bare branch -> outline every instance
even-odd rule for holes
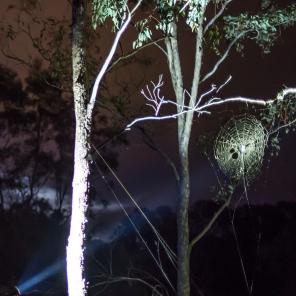
[[[216,93],[217,93],[225,86],[231,81],[232,77],[232,75],[229,75],[229,76],[226,81],[222,84],[220,86],[217,90]]]
[[[211,71],[206,74],[200,81],[200,83],[204,82],[205,81],[213,75],[217,70],[221,64],[222,64],[229,54],[229,53],[232,48],[241,37],[247,33],[247,31],[243,31],[245,32],[241,32],[236,38],[235,37],[229,45],[225,52],[222,56],[216,63]]]
[[[238,102],[242,103],[258,105],[265,106],[274,102],[274,100],[265,100],[248,98],[239,96],[240,97],[235,97],[223,99],[216,97],[211,99],[210,102],[202,106],[197,108],[196,111],[198,112],[202,110],[216,106],[221,105],[232,102]]]
[[[203,230],[190,242],[189,247],[189,252],[190,254],[195,244],[201,240],[208,232],[212,227],[217,220],[226,208],[229,206],[231,199],[232,196],[230,196],[219,209],[213,216],[212,218]]]
[[[31,68],[33,66],[26,60],[21,58],[14,55],[15,54],[10,54],[5,51],[6,50],[1,49],[1,54],[2,52],[3,56],[9,59],[14,61]]]
[[[180,12],[181,14],[183,12],[190,3],[190,0],[188,0],[181,9]],[[175,5],[177,1],[175,1],[174,3]]]
[[[217,86],[213,84],[211,85],[211,89],[200,95],[200,96],[195,106],[195,108],[198,107],[204,97],[205,97],[217,90]]]
[[[160,89],[163,85],[164,84],[162,80],[163,76],[164,75],[159,75],[159,80],[157,84],[156,84],[152,81],[149,82],[153,85],[153,90],[150,90],[149,86],[147,84],[146,87],[146,91],[142,88],[140,92],[142,94],[149,103],[146,103],[146,105],[151,107],[154,111],[155,112],[155,116],[159,116],[160,107],[161,109],[162,105],[169,104],[176,106],[178,111],[180,112],[184,111],[184,109],[190,110],[192,108],[184,104],[185,100],[185,96],[188,95],[191,100],[191,97],[189,93],[186,89],[184,89],[183,94],[183,98],[181,104],[175,102],[171,100],[166,100],[165,101],[164,96],[160,96]]]
[[[153,108],[155,112],[155,116],[156,116],[160,113],[159,112],[164,100],[164,96],[160,96],[160,89],[163,85],[163,83],[162,79],[163,75],[161,74],[160,73],[158,82],[156,85],[152,80],[151,83],[153,87],[153,88],[152,92],[147,84],[146,86],[146,89],[148,93],[148,96],[142,88],[141,93],[150,103],[147,104],[147,105],[152,107]]]
[[[144,96],[150,103],[146,104],[153,108],[155,115],[153,116],[148,116],[134,119],[131,123],[127,125],[126,130],[130,130],[133,125],[139,122],[151,120],[156,120],[175,119],[181,116],[190,112],[192,113],[195,112],[199,114],[210,114],[209,109],[217,106],[232,102],[239,103],[244,103],[248,104],[265,106],[284,99],[285,96],[289,94],[296,94],[296,88],[289,88],[285,89],[278,93],[275,99],[266,100],[262,99],[256,99],[238,96],[239,97],[232,97],[224,99],[220,97],[212,97],[207,101],[200,105],[201,101],[207,96],[213,93],[220,91],[223,87],[229,83],[232,77],[230,75],[227,80],[218,87],[216,85],[212,85],[210,90],[206,91],[205,93],[201,94],[195,106],[185,105],[184,95],[189,93],[185,91],[183,93],[183,106],[177,103],[170,100],[165,100],[164,97],[159,95],[161,85],[163,85],[162,80],[162,76],[160,76],[159,81],[157,85],[152,82],[152,84],[154,87],[152,93],[147,85],[146,87],[148,95],[142,90],[141,92]],[[172,104],[177,106],[177,113],[162,116],[158,116],[160,108],[164,104]],[[192,100],[190,97],[189,105]]]
[[[218,20],[225,10],[229,3],[233,1],[234,0],[228,0],[226,1],[225,1],[218,13],[209,21],[204,30],[204,32],[205,34],[207,30]]]
[[[268,137],[269,136],[280,131],[282,129],[290,126],[294,124],[295,122],[296,124],[296,119],[293,120],[285,124],[279,126],[275,129],[272,131],[268,133]]]
[[[164,37],[163,37],[156,40],[149,42],[138,48],[132,51],[131,51],[125,55],[124,55],[120,57],[112,63],[106,71],[106,73],[110,71],[119,63],[125,60],[130,58],[136,54],[141,50],[152,45],[158,46],[158,42],[162,41],[166,38]],[[165,54],[167,54],[162,47],[161,48]]]
[[[280,92],[278,94],[276,98],[276,100],[281,101],[283,100],[286,95],[292,94],[296,94],[296,88],[286,88],[284,89]]]
[[[138,128],[141,132],[143,135],[144,142],[153,150],[159,153],[161,157],[165,160],[169,167],[172,169],[176,182],[179,182],[180,178],[178,171],[175,164],[172,159],[168,156],[168,154],[163,151],[155,142],[148,132],[143,128],[138,126]]]
[[[150,120],[160,120],[171,119],[175,119],[180,116],[187,113],[188,112],[187,110],[175,114],[164,116],[150,116],[146,117],[138,118],[134,120],[129,124],[127,126],[125,130],[130,130],[132,126],[139,122]]]
[[[30,69],[34,69],[34,66],[32,62],[26,60],[16,56],[14,54],[10,54],[5,51],[2,49],[1,48],[1,52],[3,55],[5,57],[29,68]],[[48,79],[43,76],[45,75],[40,74],[39,76],[45,83],[46,84],[51,87],[57,89],[61,91],[67,92],[71,92],[70,89],[67,89],[59,85],[54,84],[48,81]]]
[[[159,48],[165,55],[167,58],[168,54],[164,48],[157,43],[155,43],[155,46]]]
[[[94,84],[89,102],[87,108],[87,118],[90,119],[92,114],[96,99],[99,88],[101,81],[107,70],[109,66],[117,48],[119,42],[123,33],[124,33],[128,26],[131,20],[133,14],[138,8],[142,2],[144,0],[139,0],[131,12],[128,12],[127,16],[121,27],[116,34],[116,35],[111,48],[97,76]]]
[[[118,277],[110,277],[104,280],[100,281],[89,288],[92,288],[104,285],[113,284],[124,281],[129,282],[138,282],[143,284],[151,289],[153,294],[152,295],[164,296],[163,295],[162,293],[158,291],[158,289],[160,286],[163,290],[164,288],[165,287],[158,285],[160,284],[154,285],[153,285],[141,278],[137,277],[120,276]]]

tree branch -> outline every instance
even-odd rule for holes
[[[177,113],[161,116],[160,117],[156,111],[154,116],[148,116],[134,119],[131,123],[127,125],[126,130],[130,130],[133,125],[139,122],[151,120],[156,120],[175,119],[181,116],[195,112],[199,114],[199,115],[204,113],[208,114],[212,113],[208,110],[211,108],[228,103],[234,102],[237,103],[243,103],[257,105],[265,106],[284,99],[285,96],[289,94],[296,94],[296,88],[288,88],[283,90],[278,93],[275,99],[268,100],[248,98],[239,96],[223,99],[219,97],[213,97],[200,106],[201,99],[207,95],[211,94],[216,89],[216,93],[231,80],[231,75],[222,85],[218,87],[214,85],[210,90],[201,95],[198,101],[198,104],[195,104],[195,106],[191,106],[184,105],[184,100],[182,106],[170,100],[166,100],[162,99],[161,101],[157,102],[154,107],[153,105],[154,111],[159,110],[162,104],[170,104],[177,105]]]
[[[167,54],[171,76],[173,86],[176,96],[177,103],[180,104],[182,103],[183,85],[182,73],[181,64],[178,46],[177,35],[177,26],[175,22],[171,22],[172,32],[172,36],[168,37],[165,39],[165,43],[167,48]]]
[[[216,22],[223,13],[230,2],[234,1],[232,0],[228,0],[226,1],[225,1],[218,13],[209,21],[204,30],[204,33],[206,33],[209,28]]]
[[[163,296],[163,294],[156,289],[161,285],[158,284],[156,285],[155,286],[151,284],[143,279],[138,277],[120,276],[117,277],[114,277],[108,278],[105,280],[99,282],[90,287],[91,288],[92,288],[104,285],[112,284],[124,281],[131,282],[138,282],[143,284],[152,290],[153,295],[159,296]],[[161,286],[163,289],[164,287]]]
[[[206,74],[201,80],[200,83],[204,82],[205,81],[209,78],[216,72],[219,67],[224,61],[227,57],[229,53],[232,48],[240,38],[248,32],[249,31],[243,31],[245,32],[241,32],[236,38],[235,37],[229,45],[225,52],[222,56],[216,63],[211,71]]]
[[[109,66],[117,48],[117,47],[122,35],[125,31],[131,20],[133,14],[138,8],[142,2],[144,0],[139,0],[131,12],[128,12],[126,19],[119,30],[116,34],[116,35],[111,48],[97,76],[94,84],[89,102],[87,107],[87,111],[86,115],[89,120],[91,118],[97,95],[101,81],[107,70]]]
[[[288,127],[294,124],[295,122],[296,124],[296,119],[293,120],[285,124],[279,126],[275,129],[272,131],[268,133],[268,137],[269,136],[273,134],[276,133],[282,129],[283,128]]]
[[[9,59],[19,63],[27,67],[32,70],[33,68],[34,70],[34,65],[28,61],[26,61],[26,60],[16,56],[8,53],[1,49],[1,54],[2,52],[3,56]],[[48,79],[44,77],[45,76],[41,74],[39,75],[38,75],[43,81],[45,84],[51,87],[64,92],[71,93],[71,91],[59,85],[54,84],[48,81]]]
[[[172,160],[168,155],[169,154],[165,153],[162,149],[161,150],[152,138],[143,127],[138,127],[139,131],[140,130],[144,137],[144,142],[153,150],[159,153],[159,154],[166,162],[171,169],[178,184],[180,177],[177,169],[175,164]]]
[[[189,106],[190,108],[194,108],[197,98],[200,81],[201,68],[202,64],[203,50],[203,27],[202,27],[204,15],[206,7],[206,6],[201,7],[201,11],[202,9],[201,16],[198,21],[199,25],[196,34],[195,60],[194,65],[194,70],[192,82],[190,95]],[[192,125],[193,113],[187,113],[186,116],[183,133],[189,135],[190,135]],[[185,138],[187,138],[187,140],[189,140],[189,136]]]
[[[16,56],[13,53],[13,55],[6,52],[5,50],[1,49],[1,54],[2,52],[3,56],[9,59],[17,62],[21,64],[31,68],[32,66],[32,64],[24,59],[21,58]]]
[[[106,71],[106,73],[112,70],[116,65],[124,60],[125,60],[133,56],[139,52],[141,50],[151,45],[157,45],[157,43],[164,40],[165,38],[166,37],[162,37],[158,39],[147,43],[140,47],[128,53],[127,54],[120,57],[112,63]],[[166,52],[165,53],[166,55]]]
[[[192,240],[189,245],[189,254],[190,254],[195,244],[203,238],[212,227],[217,220],[226,208],[229,206],[231,199],[232,196],[230,196],[219,209],[213,216],[212,218],[203,230],[194,238]]]

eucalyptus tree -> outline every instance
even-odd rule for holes
[[[263,105],[267,105],[272,101],[250,99],[241,97],[224,99],[213,97],[229,80],[217,87],[213,86],[205,93],[200,92],[200,84],[209,80],[229,55],[230,51],[233,47],[242,50],[244,41],[252,39],[268,53],[279,34],[281,28],[293,25],[296,19],[296,8],[294,4],[280,8],[270,1],[263,1],[256,15],[245,12],[235,16],[225,16],[226,9],[234,0],[199,0],[177,1],[164,0],[150,2],[147,9],[152,8],[145,18],[138,20],[135,25],[139,32],[133,48],[140,48],[152,40],[152,36],[155,31],[161,32],[165,48],[161,48],[166,57],[177,102],[166,101],[159,95],[160,81],[148,95],[142,92],[149,101],[155,112],[154,118],[161,119],[159,113],[161,105],[165,103],[173,103],[176,107],[176,113],[170,118],[177,118],[179,160],[180,164],[177,176],[179,192],[177,211],[178,238],[177,295],[190,295],[190,253],[198,238],[189,241],[188,211],[190,192],[189,159],[188,150],[192,127],[194,113],[209,113],[208,108],[230,102],[246,102]],[[103,63],[100,71],[96,78],[90,99],[85,88],[85,72],[84,25],[86,14],[85,1],[75,0],[73,4],[73,43],[72,48],[73,70],[73,87],[75,99],[76,127],[75,154],[75,161],[73,187],[72,222],[68,250],[68,263],[69,295],[83,295],[85,291],[85,286],[81,272],[74,275],[73,271],[78,271],[78,267],[83,265],[83,235],[86,221],[85,216],[87,205],[89,162],[88,154],[90,150],[89,141],[92,123],[92,113],[98,91],[103,77],[110,65],[120,39],[123,33],[128,27],[132,16],[142,1],[138,1],[133,5],[128,1],[93,1],[93,26],[106,22],[111,17],[116,35],[109,53]],[[185,89],[179,47],[178,30],[182,17],[190,28],[194,36],[196,44],[195,48],[193,72],[190,92]],[[209,72],[201,76],[204,54],[209,48],[219,52],[218,59]],[[277,98],[282,99],[288,91],[279,93]],[[223,40],[228,42],[223,52]],[[187,95],[190,103],[185,104]],[[210,93],[210,99],[205,100]],[[296,93],[294,88],[291,92]]]
[[[97,96],[101,96],[101,88],[104,75],[121,59],[114,61],[117,47],[125,31],[131,28],[136,28],[138,36],[134,43],[135,50],[125,57],[128,58],[140,49],[152,44],[156,44],[154,36],[157,30],[158,41],[163,40],[165,46],[160,48],[165,55],[167,61],[176,100],[165,100],[159,96],[159,89],[162,83],[155,85],[152,99],[143,92],[152,104],[156,115],[152,118],[162,119],[160,112],[160,105],[170,103],[176,107],[176,113],[171,116],[163,116],[163,118],[177,118],[179,160],[180,164],[175,174],[178,183],[179,195],[177,207],[178,249],[177,284],[177,296],[188,296],[190,292],[190,253],[198,238],[189,241],[188,210],[190,194],[189,163],[188,149],[190,141],[194,113],[209,113],[209,108],[232,101],[255,103],[266,106],[266,101],[245,98],[241,97],[224,99],[217,97],[219,91],[225,84],[229,83],[229,79],[218,87],[214,85],[205,93],[200,92],[200,84],[208,82],[228,56],[232,48],[242,51],[244,42],[250,38],[263,48],[264,52],[268,52],[279,35],[281,28],[293,25],[296,19],[296,8],[295,4],[284,7],[277,7],[273,1],[263,1],[256,14],[251,14],[246,11],[235,16],[227,16],[226,11],[234,0],[191,0],[183,1],[167,0],[145,1],[145,8],[148,12],[139,16],[131,27],[131,19],[144,0],[132,1],[92,0],[92,24],[94,28],[106,23],[111,19],[115,33],[114,40],[102,64],[94,82],[91,94],[89,94],[89,84],[87,54],[87,36],[89,32],[88,21],[88,0],[72,0],[72,84],[76,117],[74,166],[71,225],[69,240],[67,250],[67,267],[69,296],[86,295],[86,283],[84,277],[84,237],[88,199],[91,152],[90,140],[92,131],[94,110]],[[182,18],[190,28],[196,44],[195,48],[193,72],[191,83],[191,88],[188,92],[184,86],[183,69],[179,50],[180,44],[178,33],[182,24]],[[204,56],[206,50],[213,50],[219,54],[216,62],[208,73],[201,76]],[[64,63],[68,56],[64,59],[57,59],[59,66],[63,68]],[[278,98],[282,99],[287,92],[279,92]],[[33,45],[38,47],[39,43],[32,37]],[[44,56],[49,62],[52,57]],[[60,34],[60,42],[64,35]]]
[[[67,184],[71,177],[71,171],[65,169],[67,165],[72,164],[71,156],[65,161],[66,156],[72,149],[71,142],[71,111],[67,102],[61,98],[60,90],[49,87],[45,87],[43,81],[39,75],[41,71],[39,67],[35,69],[38,76],[34,75],[34,71],[30,72],[24,84],[18,79],[17,74],[10,69],[0,66],[1,87],[2,91],[1,98],[1,134],[2,142],[0,146],[1,156],[1,174],[2,198],[7,206],[13,203],[17,203],[25,207],[30,207],[42,197],[42,189],[46,188],[46,183],[57,174],[59,166],[64,166],[63,172],[59,172],[59,181],[65,180]],[[61,210],[62,202],[64,197],[67,192],[57,192],[58,202]],[[62,138],[66,143],[61,143]],[[41,74],[46,76],[46,72]]]
[[[93,88],[90,97],[87,88],[87,78],[86,57],[87,51],[85,41],[86,37],[85,35],[87,23],[87,1],[83,0],[72,0],[72,59],[73,81],[73,89],[76,121],[75,134],[74,169],[73,183],[71,224],[67,250],[67,260],[68,294],[71,296],[79,296],[86,295],[86,284],[83,273],[84,271],[84,244],[85,226],[87,221],[86,214],[88,203],[89,186],[90,164],[91,159],[90,154],[91,149],[90,140],[92,129],[93,113],[97,95],[100,88],[103,77],[106,73],[111,63],[122,35],[125,31],[130,23],[133,15],[143,1],[139,0],[133,6],[125,1],[93,1],[93,26],[103,23],[109,18],[113,20],[116,32],[113,43],[108,53],[94,82]]]
[[[142,2],[142,0],[136,2],[118,1],[91,1],[84,0],[72,1],[72,34],[68,34],[69,23],[66,16],[59,18],[49,16],[45,18],[41,13],[42,5],[38,0],[20,0],[19,5],[8,5],[7,10],[16,10],[16,23],[7,25],[2,21],[0,25],[1,38],[5,38],[5,42],[1,45],[1,52],[7,58],[34,70],[35,64],[33,55],[23,56],[14,53],[12,43],[17,40],[20,35],[27,38],[37,52],[41,61],[44,61],[48,70],[44,72],[41,66],[38,71],[33,72],[38,76],[38,92],[37,97],[43,96],[42,87],[42,82],[56,91],[68,102],[72,99],[72,89],[74,97],[75,116],[76,114],[74,165],[71,226],[67,251],[67,263],[69,295],[84,295],[86,291],[83,276],[83,263],[84,235],[88,197],[90,166],[90,139],[96,119],[95,103],[97,92],[106,86],[102,80],[105,73],[116,67],[118,63],[131,57],[135,53],[130,53],[125,56],[121,56],[116,60],[112,60],[122,35],[130,23],[132,17]],[[90,91],[93,70],[98,63],[88,54],[89,50],[93,53],[99,53],[95,43],[89,48],[90,39],[93,35],[89,25],[89,14],[86,9],[92,3],[93,16],[92,23],[94,28],[106,22],[111,17],[116,33],[114,42],[94,82],[92,93]],[[69,37],[72,37],[72,55],[68,50],[71,43]],[[60,168],[58,165],[56,175],[59,180]],[[72,104],[68,104],[67,112],[71,110]],[[102,103],[102,92],[100,92],[100,103]],[[73,73],[73,86],[70,78]],[[61,197],[65,190],[61,188]],[[65,129],[68,134],[72,132]],[[69,68],[72,62],[73,68]],[[59,139],[61,143],[65,139]]]
[[[121,36],[129,24],[134,13],[143,1],[127,4],[123,2],[117,5],[113,0],[109,3],[86,1],[73,1],[72,6],[67,3],[66,7],[71,6],[73,10],[72,35],[67,31],[69,24],[67,17],[57,18],[50,16],[46,18],[41,14],[42,4],[38,1],[21,0],[19,5],[9,5],[7,10],[16,10],[16,23],[5,25],[5,23],[0,23],[1,38],[5,38],[5,42],[1,45],[1,51],[4,56],[34,70],[35,80],[28,81],[28,86],[37,85],[38,93],[34,93],[35,100],[44,99],[44,86],[42,82],[60,95],[49,101],[40,102],[47,108],[56,107],[55,103],[59,100],[67,105],[64,114],[65,123],[69,118],[72,123],[72,118],[66,115],[72,111],[72,88],[73,90],[76,120],[75,150],[74,155],[75,161],[73,182],[72,217],[68,249],[68,283],[70,295],[82,295],[86,294],[83,276],[83,258],[85,218],[87,207],[87,199],[89,184],[88,180],[90,171],[90,140],[92,127],[97,121],[97,110],[94,110],[97,91],[104,85],[102,79],[105,73],[126,58],[124,56],[110,64]],[[99,62],[92,59],[93,54],[99,51],[95,43],[92,43],[91,54],[86,54],[90,42],[95,33],[89,27],[89,15],[86,10],[92,3],[94,12],[93,25],[100,24],[110,17],[114,20],[120,20],[114,24],[118,30],[114,43],[95,81],[92,95],[89,97],[90,91],[92,71]],[[12,44],[20,35],[27,38],[39,55],[40,60],[45,62],[48,71],[44,71],[40,62],[38,70],[34,69],[35,65],[34,56],[20,56],[14,53]],[[72,127],[63,126],[66,137],[59,137],[58,142],[62,145],[66,140],[67,148],[73,144],[66,136],[72,136]],[[65,191],[64,185],[60,183],[61,169],[57,164],[56,171],[57,184],[61,189],[60,196],[62,201]],[[104,135],[98,135],[98,130],[95,138],[104,139]],[[69,47],[71,39],[72,36],[72,56]],[[102,93],[100,93],[100,104],[102,105]],[[70,77],[73,72],[73,86]],[[107,128],[103,134],[109,134]],[[73,68],[69,67],[72,60]],[[70,155],[64,155],[67,159]]]
[[[212,107],[231,102],[247,102],[266,106],[272,104],[273,100],[258,100],[241,97],[222,99],[217,92],[230,81],[230,77],[218,87],[211,81],[212,85],[203,94],[200,89],[200,85],[209,81],[228,57],[233,47],[242,52],[245,41],[253,40],[262,48],[264,53],[269,53],[273,45],[283,29],[294,25],[296,20],[296,4],[278,7],[276,1],[258,1],[256,14],[245,11],[233,16],[226,14],[227,10],[235,0],[204,0],[168,1],[156,1],[156,8],[154,13],[148,18],[139,22],[140,33],[134,44],[135,47],[141,46],[150,40],[156,32],[161,32],[164,39],[164,46],[163,51],[167,60],[176,101],[166,100],[159,94],[162,83],[161,78],[157,84],[153,83],[153,90],[146,89],[143,94],[154,111],[154,116],[138,118],[128,126],[129,128],[134,124],[141,121],[158,119],[177,118],[179,165],[177,177],[179,191],[177,209],[178,260],[177,277],[177,296],[190,296],[190,252],[199,239],[199,235],[190,241],[188,222],[188,216],[190,192],[189,157],[188,150],[191,134],[194,113],[209,113]],[[193,74],[191,78],[191,87],[188,92],[184,86],[183,69],[179,50],[181,46],[178,34],[182,26],[182,18],[191,30],[195,43]],[[212,50],[218,54],[217,59],[208,72],[203,69],[205,52]],[[176,114],[161,116],[160,112],[161,106],[167,104],[176,106]],[[284,96],[290,93],[295,94],[295,89],[287,89],[277,94],[277,100],[282,100]]]

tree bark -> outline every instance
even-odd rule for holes
[[[179,192],[177,215],[178,253],[178,268],[177,291],[178,296],[190,296],[190,259],[189,236],[188,214],[189,210],[190,192],[190,183],[189,160],[188,151],[191,133],[193,118],[193,112],[189,112],[178,126],[182,128],[181,132],[179,129],[179,136],[178,140],[179,146],[180,173]],[[190,103],[191,107],[195,105],[197,96],[201,65],[202,51],[202,28],[199,28],[197,34],[197,44],[196,49],[195,64]]]
[[[178,259],[177,282],[177,296],[190,296],[190,253],[188,216],[190,193],[190,183],[189,160],[188,150],[193,120],[193,112],[188,112],[188,113],[178,117],[178,138],[180,169],[180,179],[178,185],[177,220],[177,243]],[[181,106],[183,102],[183,80],[178,46],[177,31],[177,26],[174,22],[172,25],[173,31],[172,36],[165,41],[168,55],[168,63],[177,103]],[[191,107],[195,105],[197,100],[198,88],[200,80],[200,75],[202,55],[202,46],[203,30],[202,25],[204,12],[206,6],[202,7],[202,8],[199,26],[197,30],[196,39],[196,46],[194,72],[192,82],[190,103],[189,104]]]
[[[86,13],[86,1],[82,0],[73,0],[73,4],[72,45],[73,88],[76,122],[75,140],[74,163],[74,172],[72,186],[72,207],[70,232],[67,249],[67,264],[68,296],[81,296],[86,295],[86,285],[83,273],[84,273],[84,236],[85,226],[87,221],[86,217],[87,203],[89,187],[88,181],[90,172],[90,168],[88,158],[88,152],[90,151],[89,140],[91,132],[91,119],[87,117],[87,105],[88,99],[86,85],[86,52],[84,38],[84,33]]]
[[[178,237],[177,241],[178,259],[177,287],[177,296],[190,296],[190,270],[189,235],[188,214],[190,191],[189,169],[188,154],[188,146],[185,142],[179,143],[179,149],[180,169],[181,173],[180,175],[179,190],[177,207],[177,233]]]
[[[188,153],[188,137],[183,137],[184,126],[186,121],[186,116],[184,114],[178,118],[178,141],[179,149],[180,171],[180,179],[178,183],[178,187],[177,218],[177,248],[178,258],[177,281],[177,296],[186,296],[190,295],[190,278],[189,255],[189,237],[188,214],[188,210],[190,190],[189,174]],[[178,46],[177,33],[177,27],[175,23],[172,24],[173,31],[172,36],[165,41],[168,55],[168,61],[172,82],[173,85],[177,103],[181,106],[183,99],[183,80]]]

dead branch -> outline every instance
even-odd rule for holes
[[[214,93],[216,94],[224,87],[229,83],[232,77],[230,75],[220,86],[212,85],[210,89],[199,96],[197,102],[194,106],[186,105],[184,97],[186,94],[190,96],[188,92],[184,90],[183,93],[183,101],[181,105],[171,100],[165,100],[163,96],[160,95],[160,89],[163,85],[162,78],[160,74],[158,84],[151,82],[153,86],[153,90],[151,90],[147,84],[145,92],[142,88],[141,93],[147,101],[146,105],[150,106],[154,111],[154,116],[147,116],[135,119],[130,123],[126,126],[126,130],[130,130],[131,127],[137,123],[145,121],[175,119],[182,115],[192,112],[198,113],[198,115],[204,114],[211,114],[210,109],[215,107],[229,103],[243,103],[248,104],[265,106],[284,99],[286,95],[291,94],[296,94],[296,88],[287,88],[281,91],[277,94],[275,99],[271,99],[267,100],[250,98],[238,96],[239,97],[222,98],[217,96],[213,96],[207,99],[208,96]],[[159,116],[160,110],[164,104],[168,104],[173,105],[177,107],[177,112],[172,114],[167,115]]]

